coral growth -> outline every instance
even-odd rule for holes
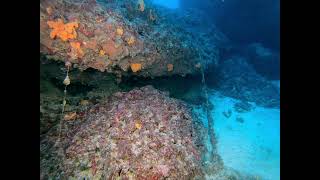
[[[142,128],[142,124],[140,122],[136,122],[135,125],[136,128],[140,130]]]
[[[88,42],[84,41],[83,44],[86,49],[87,48],[94,50],[97,48],[97,41],[95,40],[91,40],[93,41],[86,41]]]
[[[117,28],[116,31],[117,35],[122,36],[124,32],[123,28],[121,27]]]
[[[163,93],[149,86],[141,88],[133,90],[129,92],[117,92],[102,103],[94,106],[83,115],[84,120],[83,123],[75,124],[69,128],[66,134],[62,134],[64,145],[66,147],[65,156],[57,166],[60,170],[56,168],[50,169],[51,174],[42,175],[55,179],[81,179],[85,178],[94,179],[164,179],[203,179],[203,175],[199,155],[202,151],[199,147],[203,146],[198,140],[203,135],[196,130],[204,127],[196,124],[192,117],[188,107],[182,102],[168,97],[168,94]],[[42,165],[42,172],[48,172],[47,167]],[[55,142],[54,135],[52,141]]]
[[[71,49],[71,53],[68,55],[70,55],[72,59],[82,58],[84,55],[84,53],[82,49],[81,50],[81,46],[80,42],[70,42]]]
[[[130,44],[130,46],[134,44],[135,40],[136,39],[132,36],[130,36],[130,37],[126,39],[126,40],[128,44],[129,46]]]
[[[65,24],[64,23],[62,19],[58,19],[57,21],[48,21],[47,23],[49,27],[53,29],[50,34],[50,36],[53,40],[56,36],[57,37],[61,38],[63,41],[66,41],[70,39],[74,39],[77,38],[76,28],[78,28],[78,23],[76,22],[72,22]]]
[[[117,58],[115,57],[117,57],[123,53],[123,48],[121,47],[116,47],[116,43],[114,41],[110,40],[107,41],[107,42],[102,45],[103,51],[105,51],[105,53],[113,60]]]
[[[102,72],[104,72],[109,64],[111,64],[111,61],[110,60],[106,62],[105,60],[101,59],[96,59],[98,60],[94,61],[90,64],[89,65],[89,66],[98,70]]]
[[[142,66],[140,63],[131,63],[130,67],[131,67],[132,72],[137,72],[141,70]]]
[[[104,56],[105,55],[105,51],[104,50],[100,50],[99,53],[100,56]]]
[[[112,1],[97,3],[93,0],[84,1],[82,4],[77,0],[40,0],[40,53],[47,56],[51,59],[72,62],[78,69],[85,70],[91,67],[101,71],[102,65],[101,57],[112,61],[113,66],[105,66],[104,71],[115,74],[118,76],[129,76],[134,75],[128,71],[131,62],[138,62],[142,64],[144,70],[137,74],[137,76],[152,77],[171,75],[177,74],[183,76],[190,74],[200,73],[197,68],[192,68],[198,61],[205,67],[212,63],[217,64],[220,46],[220,44],[225,43],[221,34],[214,26],[196,31],[189,30],[193,23],[199,23],[203,16],[189,15],[193,11],[187,12],[181,11],[168,11],[158,8],[152,3],[148,4],[148,8],[146,8],[146,1],[139,0],[137,5],[137,0],[121,1]],[[70,48],[70,44],[65,41],[76,41],[80,43],[81,47]],[[167,64],[174,64],[174,70],[168,71]],[[209,34],[215,34],[214,38]],[[102,49],[105,53],[99,53]],[[96,67],[94,64],[100,64]],[[93,61],[101,61],[96,63]]]

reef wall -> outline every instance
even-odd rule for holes
[[[206,67],[210,64],[217,64],[219,57],[219,48],[216,44],[227,39],[213,26],[205,30],[193,31],[186,30],[185,25],[193,26],[192,22],[196,22],[199,17],[193,17],[189,14],[171,11],[159,7],[155,8],[155,5],[148,1],[136,1],[132,0],[124,1],[112,1],[112,0],[100,2],[93,0],[87,0],[83,1],[75,0],[40,0],[40,53],[45,55],[47,58],[62,61],[68,61],[72,63],[74,68],[78,68],[82,70],[89,68],[93,68],[102,72],[106,71],[115,74],[120,78],[124,75],[126,76],[135,75],[149,77],[178,74],[183,76],[199,72],[201,66]]]

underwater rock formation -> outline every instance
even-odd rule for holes
[[[68,86],[65,113],[71,113],[81,111],[93,104],[103,101],[107,97],[120,90],[119,86],[117,84],[115,76],[111,74],[101,73],[91,69],[87,71],[82,72],[77,69],[72,69],[69,74],[72,83]],[[57,63],[42,57],[40,60],[40,135],[42,135],[53,127],[60,121],[61,117],[63,90],[64,83],[62,83],[65,76],[66,71],[63,63]]]
[[[75,0],[40,0],[40,53],[52,59],[62,61],[68,61],[72,63],[74,67],[84,70],[88,68],[92,68],[104,72],[104,71],[116,74],[120,77],[124,75],[135,75],[147,77],[151,77],[177,74],[182,76],[199,72],[199,68],[195,65],[201,63],[206,68],[208,64],[217,63],[219,54],[219,48],[214,44],[224,40],[223,35],[215,28],[206,28],[208,32],[190,32],[181,27],[190,21],[190,16],[180,16],[180,18],[174,18],[173,13],[166,13],[167,10],[159,8],[154,8],[151,2],[147,1],[144,2],[143,11],[137,7],[137,1],[132,0],[124,1],[103,1],[87,0],[83,1]]]
[[[256,71],[262,75],[269,79],[280,79],[280,55],[273,50],[270,49],[265,47],[260,43],[253,43],[247,46],[245,50],[246,55],[248,58],[249,63],[252,64]]]
[[[65,156],[59,156],[57,152],[57,147],[53,145],[57,140],[57,132],[53,131],[49,132],[45,138],[41,141],[41,179],[47,179],[51,177],[62,179],[74,178],[77,179],[86,177],[92,179],[163,179],[191,179],[204,178],[203,170],[201,164],[201,155],[205,150],[203,142],[204,136],[206,135],[205,130],[201,123],[196,121],[186,104],[181,101],[169,98],[167,94],[159,91],[150,86],[135,89],[128,92],[118,92],[111,96],[103,103],[97,104],[89,110],[80,113],[76,120],[69,122],[65,122],[62,135],[62,141]]]
[[[248,63],[246,59],[242,57],[238,57],[234,56],[220,64],[217,77],[218,81],[218,88],[224,95],[235,98],[245,101],[249,101],[254,102],[258,105],[269,107],[280,107],[280,95],[277,87],[256,72],[252,66]]]

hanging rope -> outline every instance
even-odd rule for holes
[[[211,146],[212,148],[211,155],[214,155],[216,152],[216,139],[213,128],[213,119],[211,115],[211,113],[209,101],[208,90],[205,79],[205,75],[204,70],[205,72],[203,65],[200,64],[200,69],[202,77],[203,91],[205,95],[206,102],[205,105],[205,109],[207,117],[208,127],[208,134],[210,141]],[[199,52],[198,56],[199,54],[200,61],[202,61],[202,58]]]
[[[70,83],[69,72],[71,65],[71,63],[70,62],[66,62],[65,65],[67,69],[66,76],[63,82],[64,86],[65,84],[64,91],[64,95],[62,105],[61,117],[59,127],[59,133],[58,144],[62,143],[61,142],[61,137],[62,129],[64,118],[64,113],[66,104],[67,92],[67,87]],[[60,145],[59,147],[61,147]]]
[[[212,152],[214,152],[214,149],[216,144],[214,132],[213,127],[213,120],[210,109],[209,99],[207,87],[205,80],[205,77],[203,68],[201,66],[202,81],[203,85],[203,89],[205,96],[206,101],[205,106],[206,113],[207,117],[208,127],[208,135],[210,139],[210,141],[212,148]]]

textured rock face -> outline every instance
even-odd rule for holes
[[[241,57],[233,57],[221,63],[218,74],[219,83],[219,88],[224,95],[240,99],[245,101],[249,101],[257,103],[259,105],[267,107],[280,107],[280,98],[279,92],[277,87],[256,72],[253,67],[249,64],[245,58]]]
[[[42,178],[45,179],[49,177],[59,177],[62,179],[75,178],[77,179],[87,177],[94,179],[166,179],[203,179],[204,176],[201,164],[201,155],[204,150],[203,137],[206,133],[202,125],[193,120],[190,110],[184,103],[168,97],[168,95],[157,90],[150,86],[146,86],[139,89],[135,89],[127,93],[123,93],[119,92],[108,98],[105,103],[98,104],[74,120],[75,125],[65,124],[66,128],[63,134],[62,138],[65,156],[61,161],[55,161],[58,165],[53,168],[49,169],[46,163],[58,156],[54,155],[46,155],[42,160],[41,166]],[[51,134],[44,140],[45,144],[56,141],[56,135]],[[50,150],[43,148],[44,153],[51,154],[55,154],[53,146]]]
[[[196,17],[186,17],[178,19],[166,18],[165,10],[153,8],[151,4],[146,2],[144,12],[137,8],[137,1],[113,1],[97,2],[93,0],[82,1],[76,0],[40,0],[40,52],[50,58],[63,61],[69,61],[77,68],[84,70],[88,68],[93,68],[103,72],[105,71],[119,75],[136,75],[148,77],[177,74],[184,75],[199,72],[196,65],[200,63],[204,66],[217,61],[218,55],[218,48],[213,45],[221,39],[220,35],[215,36],[216,39],[209,38],[208,34],[218,34],[218,31],[214,28],[205,33],[199,31],[195,32],[188,32],[182,27],[183,23],[187,23],[186,19],[193,19]],[[171,14],[167,16],[178,17],[175,15]],[[140,67],[136,69],[132,69],[132,67]]]
[[[280,57],[279,53],[265,47],[260,43],[253,43],[246,47],[245,52],[248,57],[248,60],[250,64],[252,64],[256,71],[265,77],[269,79],[279,79],[280,77]]]

